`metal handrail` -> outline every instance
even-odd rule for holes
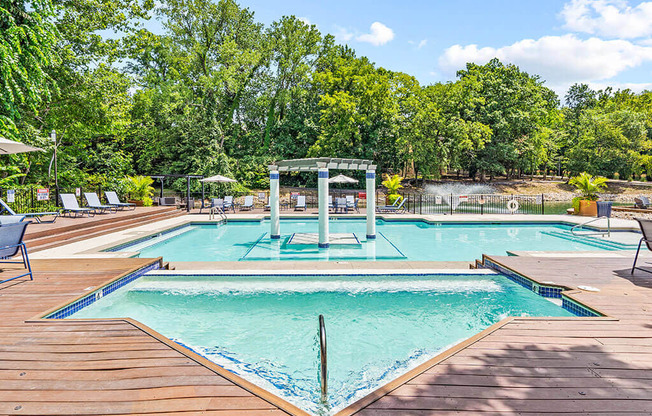
[[[212,220],[215,214],[218,214],[225,224],[229,221],[223,209],[218,206],[214,206],[216,207],[211,207],[209,213],[209,220]]]
[[[606,235],[610,238],[610,218],[606,216],[599,216],[601,217],[594,218],[584,223],[573,226],[570,231],[574,236],[578,236],[601,235]],[[600,220],[603,219],[607,219],[607,232],[602,231],[589,233],[578,234],[574,232],[576,229],[580,229],[584,226],[596,221]]]
[[[320,375],[321,395],[321,399],[324,404],[327,400],[327,350],[326,333],[323,315],[319,314],[319,330],[320,352]]]

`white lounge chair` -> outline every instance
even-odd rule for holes
[[[121,202],[116,192],[112,191],[105,191],[105,195],[107,199],[109,205],[111,205],[119,209],[129,208],[131,210],[135,210],[136,206],[136,204],[132,203],[125,203]]]
[[[106,212],[113,213],[117,213],[118,208],[112,205],[106,205],[102,204],[98,197],[96,193],[84,193],[84,196],[87,202],[88,207],[95,209],[97,212],[102,213]]]
[[[60,214],[58,211],[54,212],[27,213],[17,214],[5,201],[0,198],[0,216],[4,221],[6,223],[15,222],[19,222],[27,217],[35,219],[37,223],[54,223]],[[51,220],[46,221],[41,219],[40,216],[54,216]],[[10,217],[19,217],[12,220],[8,219]],[[8,215],[2,215],[5,211]],[[0,219],[0,225],[2,222]]]
[[[239,208],[242,210],[252,210],[254,209],[254,205],[253,196],[249,195],[247,196],[245,196],[244,204]]]
[[[85,214],[89,216],[94,216],[96,212],[95,209],[89,208],[80,208],[75,195],[73,194],[61,194],[59,196],[64,209],[61,210],[62,216],[68,214],[69,216],[74,217],[80,216],[81,218]]]

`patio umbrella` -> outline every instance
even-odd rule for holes
[[[353,178],[341,174],[327,180],[329,183],[350,184],[358,183],[359,181]]]
[[[207,182],[214,183],[228,183],[237,182],[237,180],[220,175],[217,175],[213,176],[201,179],[199,180],[202,182],[209,183]]]
[[[22,143],[10,140],[4,138],[0,138],[0,154],[12,154],[28,152],[37,151],[43,151],[43,149],[26,145]]]

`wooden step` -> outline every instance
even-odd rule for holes
[[[131,228],[185,215],[185,212],[177,210],[154,216],[127,221],[115,222],[109,226],[104,225],[96,228],[89,228],[80,231],[68,232],[55,235],[27,241],[25,241],[27,248],[31,251],[38,251],[60,246],[96,237]]]
[[[127,215],[122,215],[119,217],[115,217],[114,214],[97,214],[92,221],[81,221],[66,226],[47,228],[41,231],[33,232],[28,231],[25,237],[25,242],[26,241],[59,234],[71,231],[77,231],[89,228],[94,228],[101,225],[106,225],[110,226],[115,223],[128,220],[148,218],[154,216],[161,216],[166,213],[180,211],[173,207],[158,209],[145,213],[135,213]],[[104,218],[97,218],[100,216]]]

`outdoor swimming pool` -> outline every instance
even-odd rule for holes
[[[463,274],[333,276],[143,276],[73,314],[70,318],[104,318],[131,317],[254,383],[313,413],[326,414],[337,411],[442,351],[474,335],[507,316],[573,316],[570,312],[500,275],[484,271],[474,271]],[[328,406],[323,406],[320,400],[318,314],[324,314],[328,344]]]
[[[329,249],[321,249],[314,245],[291,244],[292,233],[315,233],[319,230],[317,220],[289,219],[281,221],[281,240],[269,239],[269,221],[233,221],[226,224],[190,224],[142,241],[117,247],[111,250],[140,252],[140,257],[164,257],[166,261],[240,261],[283,260],[403,260],[436,261],[470,261],[481,258],[482,254],[495,255],[504,255],[509,251],[579,251],[632,249],[636,247],[592,237],[575,237],[570,232],[570,226],[556,223],[505,223],[501,224],[479,223],[450,223],[430,224],[420,221],[377,221],[377,239],[367,241],[364,219],[330,219],[330,234],[353,233],[359,244],[339,245],[332,242]]]

